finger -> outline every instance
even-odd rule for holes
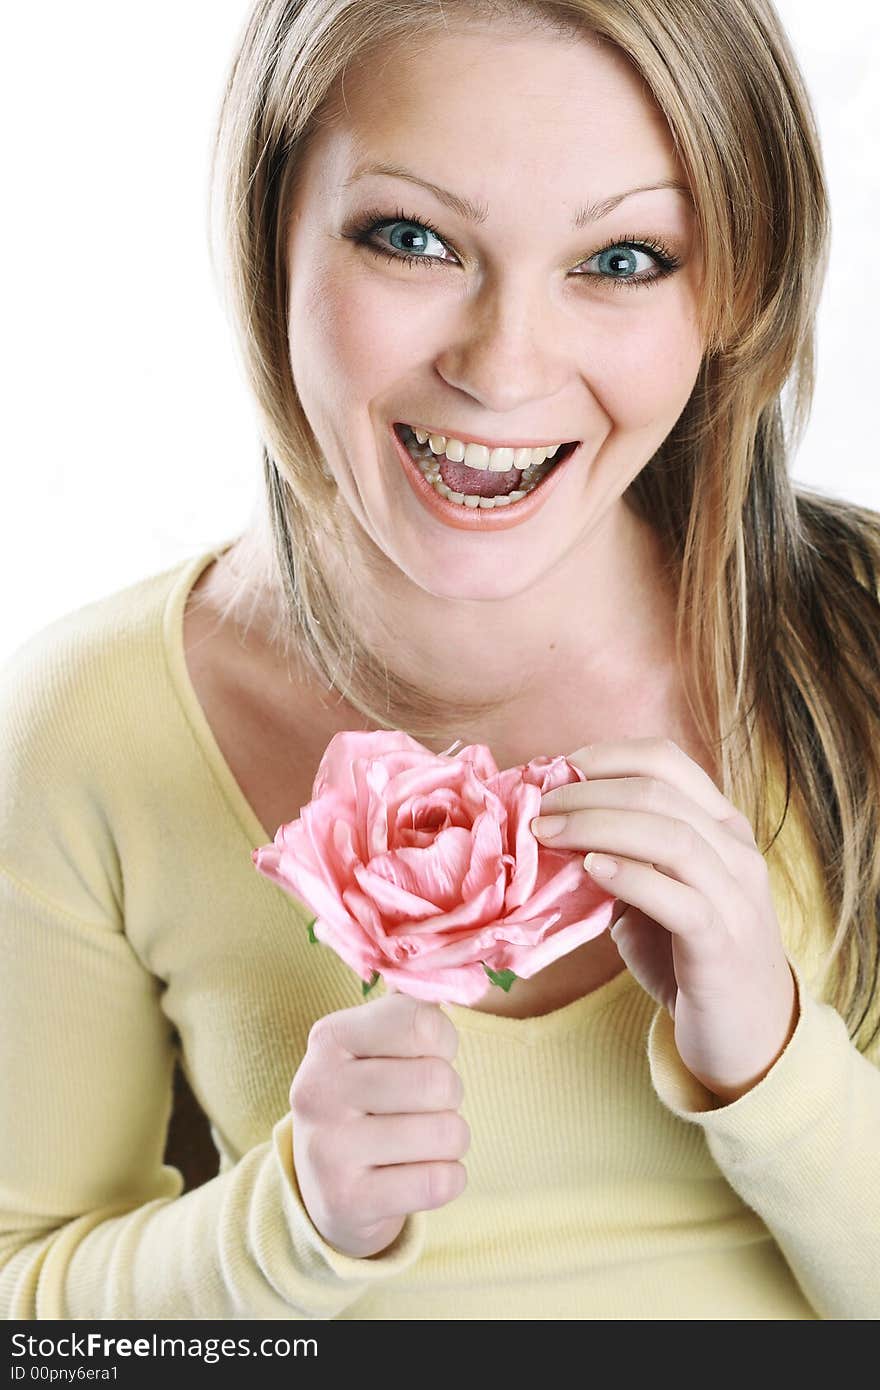
[[[702,864],[712,863],[716,880],[722,870],[727,881],[747,878],[750,873],[749,857],[758,858],[758,853],[727,833],[717,822],[692,808],[675,807],[676,815],[667,810],[658,813],[628,808],[619,810],[603,806],[565,812],[563,827],[551,836],[537,824],[533,832],[540,843],[555,850],[569,849],[619,854],[654,864],[684,881],[694,882]]]
[[[670,739],[652,738],[636,738],[587,745],[566,756],[566,760],[581,769],[589,779],[652,776],[667,782],[693,801],[716,821],[737,821],[739,835],[750,822],[719,789],[707,772]],[[558,788],[546,796],[551,797],[567,788]]]
[[[463,1096],[463,1086],[460,1076],[446,1059],[434,1056],[422,1058],[353,1058],[340,1065],[337,1078],[336,1096],[340,1103],[364,1114],[392,1114],[455,1110],[460,1107]]]
[[[358,1212],[365,1225],[390,1217],[407,1215],[412,1211],[433,1209],[444,1205],[460,1195],[467,1183],[467,1172],[461,1161],[416,1163],[394,1165],[370,1169],[361,1179]]]
[[[316,1045],[334,1048],[353,1057],[441,1057],[451,1061],[458,1050],[458,1035],[454,1025],[439,1005],[397,993],[373,1002],[338,1011],[320,1018],[313,1028]]]
[[[624,812],[602,810],[572,813],[566,817],[567,827],[549,842],[554,847],[584,849],[612,857],[622,868],[625,861],[636,864],[650,874],[656,871],[689,893],[694,893],[697,901],[682,902],[688,921],[721,921],[724,912],[748,916],[751,911],[737,877],[729,871],[723,856],[688,822],[629,810]],[[655,916],[650,906],[630,896],[621,872],[606,876],[599,875],[585,860],[584,868],[609,891]]]
[[[719,919],[712,906],[710,898],[698,889],[660,871],[658,866],[628,859],[622,856],[614,856],[617,867],[612,879],[585,866],[598,885],[609,885],[629,905],[633,906],[673,935],[685,939],[720,931]],[[619,923],[613,931],[618,933]],[[626,950],[626,940],[621,943]]]
[[[423,1114],[367,1115],[357,1122],[358,1162],[370,1167],[403,1163],[461,1159],[470,1145],[470,1129],[464,1117],[454,1110]]]
[[[733,876],[740,877],[749,872],[749,859],[758,854],[750,829],[747,841],[734,825],[720,822],[676,788],[656,778],[618,778],[571,784],[554,790],[541,801],[541,816],[564,814],[571,823],[550,838],[540,825],[533,832],[540,841],[554,848],[567,848],[566,835],[580,836],[585,842],[582,848],[604,848],[589,841],[589,836],[602,830],[601,822],[588,819],[615,810],[629,814],[650,814],[663,820],[689,823],[712,848]],[[623,852],[657,863],[657,853],[639,853],[635,844],[620,843],[616,847]],[[572,847],[581,848],[579,839]]]

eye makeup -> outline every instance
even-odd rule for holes
[[[375,254],[408,267],[424,266],[433,270],[455,264],[435,256],[418,255],[375,241],[376,234],[386,228],[403,225],[432,236],[445,245],[446,240],[435,225],[427,218],[411,214],[399,207],[391,216],[385,209],[373,208],[361,214],[344,228],[342,235]],[[628,236],[611,239],[585,259],[590,262],[616,251],[624,257],[642,254],[651,257],[656,267],[654,272],[628,275],[575,271],[575,277],[598,281],[613,288],[635,289],[652,285],[674,273],[681,266],[681,260],[659,238]]]

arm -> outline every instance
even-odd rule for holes
[[[799,1016],[789,1043],[766,1074],[751,1089],[730,1104],[724,1104],[685,1068],[675,1048],[673,1023],[665,1007],[655,1012],[648,1036],[648,1056],[652,1082],[660,1101],[680,1119],[702,1126],[711,1155],[731,1187],[765,1222],[808,1300],[824,1319],[880,1319],[880,1069],[856,1049],[838,1012],[810,995],[797,962],[791,962],[798,991]]]
[[[149,683],[155,655],[138,630],[138,613],[113,600],[71,615],[31,639],[0,672],[0,1274],[0,1316],[6,1319],[136,1319],[331,1318],[354,1303],[366,1288],[393,1276],[419,1258],[426,1213],[413,1213],[392,1245],[371,1258],[351,1258],[325,1243],[307,1215],[294,1174],[289,1110],[235,1166],[185,1195],[181,1173],[163,1162],[173,1094],[174,1037],[161,1003],[162,982],[145,967],[126,934],[124,869],[113,833],[115,805],[130,807],[128,780],[133,729],[153,716]]]
[[[136,1319],[333,1318],[378,1280],[391,1278],[419,1257],[426,1214],[413,1213],[393,1245],[367,1260],[342,1255],[321,1239],[302,1202],[293,1167],[290,1113],[280,1117],[269,1138],[244,1155],[235,1167],[184,1196],[182,1175],[162,1162],[171,1105],[174,1053],[167,1021],[159,1006],[158,983],[139,963],[124,934],[107,922],[79,920],[5,871],[0,871],[0,1057],[0,1312],[5,1319]]]

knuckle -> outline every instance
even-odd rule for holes
[[[455,1110],[461,1102],[463,1088],[459,1075],[444,1058],[435,1057],[428,1060],[428,1074],[425,1092],[431,1099],[434,1108]]]
[[[328,1014],[320,1017],[313,1023],[309,1031],[307,1042],[307,1049],[311,1051],[322,1050],[334,1040],[334,1034],[333,1014]]]
[[[289,1094],[290,1108],[297,1114],[305,1118],[314,1118],[319,1112],[322,1087],[312,1071],[302,1065],[295,1075],[291,1084]]]
[[[446,1111],[436,1117],[436,1146],[439,1152],[449,1156],[456,1157],[467,1150],[470,1140],[470,1130],[464,1118],[456,1111]]]
[[[462,1079],[459,1073],[450,1064],[451,1079],[452,1103],[448,1108],[458,1110],[462,1103],[464,1098],[464,1087]]]
[[[455,1193],[455,1180],[449,1170],[449,1165],[438,1162],[425,1165],[426,1171],[424,1177],[424,1204],[429,1207],[438,1207],[448,1202]]]
[[[411,1009],[409,1026],[411,1042],[415,1053],[430,1056],[436,1055],[440,1041],[438,1023],[439,1011],[434,1007],[421,1001],[415,1000]]]
[[[470,1147],[471,1141],[471,1130],[469,1125],[465,1118],[456,1112],[456,1117],[460,1123],[459,1143],[458,1147],[460,1156],[467,1152]]]
[[[432,1163],[424,1163],[417,1179],[422,1189],[417,1199],[419,1206],[423,1208],[432,1208],[440,1204],[443,1200],[440,1189],[441,1180],[439,1172],[439,1165]]]
[[[437,1006],[435,1016],[437,1044],[437,1051],[446,1060],[451,1063],[457,1053],[459,1041],[457,1030],[451,1020]]]

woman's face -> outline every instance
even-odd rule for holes
[[[505,599],[525,591],[621,514],[624,492],[675,424],[692,391],[703,353],[695,314],[701,262],[693,207],[667,125],[628,62],[616,50],[497,25],[444,32],[355,67],[332,123],[318,129],[301,168],[288,236],[291,367],[305,413],[335,480],[357,545],[365,538],[419,589],[442,598]],[[580,441],[579,449],[522,505],[435,508],[405,460],[393,430],[400,421],[467,442],[517,447]]]

